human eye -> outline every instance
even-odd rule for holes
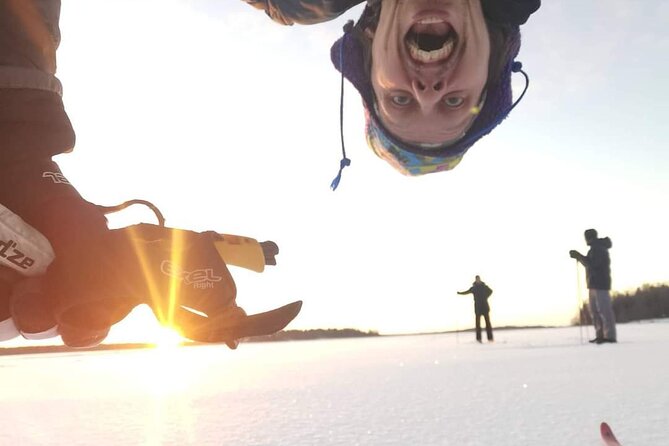
[[[447,107],[452,108],[457,108],[461,106],[465,101],[466,100],[462,97],[456,96],[449,96],[444,98],[444,102]]]
[[[411,104],[413,100],[411,96],[406,94],[398,93],[390,95],[390,99],[394,105],[401,107],[403,107],[407,106]]]

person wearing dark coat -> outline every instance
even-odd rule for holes
[[[482,342],[480,318],[483,317],[486,325],[487,340],[492,343],[493,339],[493,331],[489,316],[490,308],[488,303],[488,299],[492,293],[492,290],[479,278],[481,277],[477,275],[471,287],[465,291],[457,291],[459,295],[473,294],[475,307],[475,317],[476,339],[479,343]]]
[[[58,332],[51,307],[59,299],[54,295],[40,300],[45,303],[39,307],[45,314],[32,314],[31,322],[15,327],[16,318],[10,318],[10,307],[21,308],[12,304],[15,289],[26,277],[36,281],[45,275],[48,266],[59,267],[66,259],[91,250],[90,240],[108,231],[106,218],[97,206],[84,199],[64,175],[52,157],[73,151],[75,143],[75,133],[63,104],[63,88],[56,74],[56,52],[60,42],[59,24],[61,4],[60,0],[0,0],[0,223],[0,239],[7,255],[12,250],[20,252],[24,261],[19,266],[7,261],[14,256],[0,255],[1,280],[0,294],[0,340],[9,339],[18,332],[47,337]],[[97,327],[76,336],[95,340],[104,338],[109,330]],[[25,289],[25,297],[38,295],[34,289]],[[73,275],[71,268],[67,274]]]
[[[596,337],[589,342],[600,344],[605,343],[617,343],[616,324],[610,295],[611,283],[610,258],[609,251],[613,244],[609,237],[599,238],[596,229],[587,229],[584,234],[587,245],[590,247],[586,256],[573,249],[569,253],[571,258],[575,259],[586,268],[586,280],[589,291],[589,307],[596,333]]]

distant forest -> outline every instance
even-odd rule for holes
[[[298,340],[308,340],[330,338],[341,338],[364,337],[379,336],[378,332],[372,331],[365,332],[349,328],[347,329],[321,329],[299,330],[283,330],[272,335],[255,337],[246,339],[246,342],[262,342],[275,341]]]
[[[649,319],[665,318],[669,317],[669,285],[665,284],[661,284],[653,285],[645,284],[633,292],[623,293],[612,293],[612,303],[616,321],[621,323]],[[582,323],[587,324],[592,323],[588,303],[584,302],[581,308]],[[580,324],[578,313],[572,321],[574,325]]]

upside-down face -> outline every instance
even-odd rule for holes
[[[482,100],[487,78],[490,53],[489,35],[479,0],[383,0],[378,25],[373,37],[371,78],[377,101],[377,115],[387,129],[398,139],[411,144],[442,147],[460,139],[471,125]]]

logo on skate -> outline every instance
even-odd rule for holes
[[[191,285],[195,288],[204,289],[209,288],[213,288],[214,282],[218,282],[222,280],[222,277],[215,275],[212,268],[199,269],[191,271],[188,271],[170,261],[164,260],[161,264],[160,268],[162,273],[168,276],[182,280],[185,285]]]
[[[15,266],[23,270],[26,270],[35,264],[35,260],[27,255],[17,248],[17,242],[11,240],[0,240],[0,257]]]
[[[43,178],[50,178],[54,183],[59,184],[70,184],[69,180],[61,173],[59,172],[43,172],[42,175]]]

